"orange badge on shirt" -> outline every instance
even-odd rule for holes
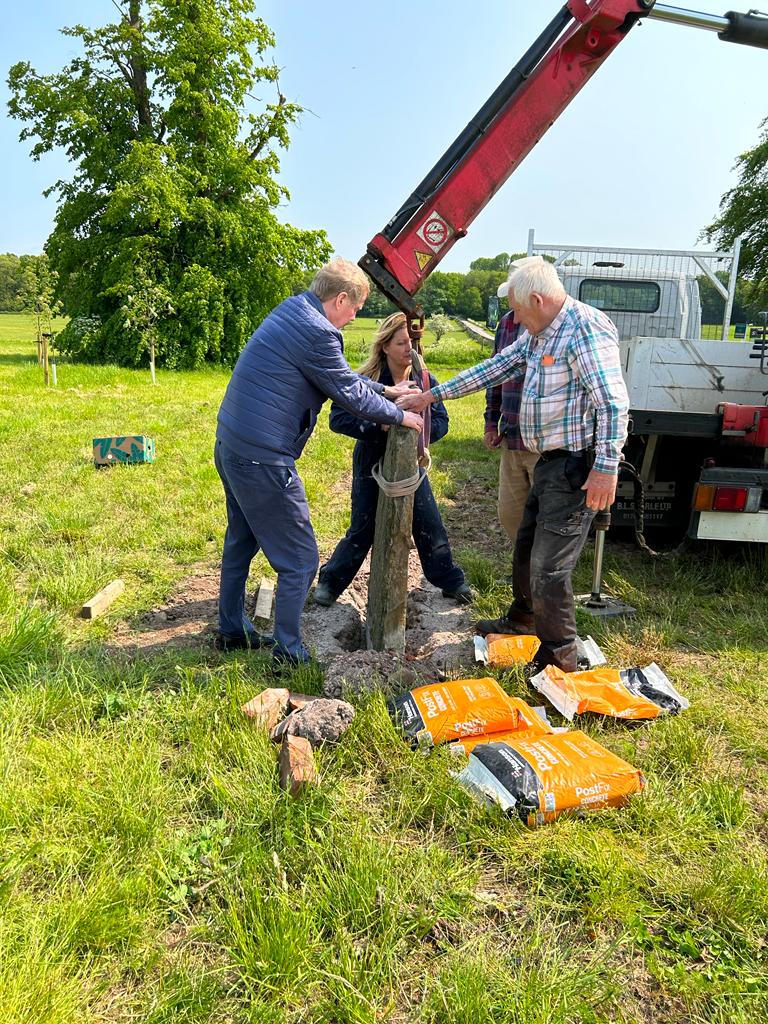
[[[541,364],[546,367],[554,365],[555,361],[555,357],[550,354],[546,354],[542,356]]]

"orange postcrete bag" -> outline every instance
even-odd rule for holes
[[[514,729],[505,731],[461,738],[449,744],[449,748],[452,754],[459,756],[468,756],[477,745],[490,742],[504,742],[510,739],[533,738],[554,733],[553,729],[544,715],[544,709],[537,710],[533,708],[520,698],[510,697],[518,711],[518,719]]]
[[[488,664],[495,667],[510,667],[514,664],[530,662],[540,647],[540,640],[535,635],[516,635],[488,634],[485,639],[487,646]]]
[[[514,699],[509,696],[493,678],[456,680],[419,687],[395,698],[388,705],[391,716],[412,745],[436,745],[469,736],[515,729],[520,713]]]
[[[665,674],[654,662],[642,669],[634,668],[619,670],[600,668],[567,674],[552,664],[530,679],[530,683],[551,702],[564,717],[572,721],[575,715],[589,712],[629,720],[647,720],[666,714],[675,714],[690,706],[686,698],[679,694]]]
[[[533,738],[511,738],[503,742],[491,742],[476,746],[469,758],[467,767],[456,776],[460,783],[483,802],[500,805],[507,815],[518,817],[530,827],[550,822],[567,810],[589,810],[626,805],[631,795],[641,792],[645,783],[642,773],[579,730]]]

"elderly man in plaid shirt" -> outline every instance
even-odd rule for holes
[[[554,267],[540,258],[530,258],[510,272],[509,288],[515,319],[524,329],[517,340],[505,350],[430,390],[397,399],[404,408],[419,411],[431,402],[458,398],[524,374],[520,411],[520,431],[525,447],[539,456],[515,546],[513,573],[514,601],[503,618],[477,623],[479,633],[528,633],[534,630],[542,643],[530,671],[554,664],[566,671],[577,670],[577,636],[571,577],[596,512],[610,507],[615,497],[619,461],[627,430],[628,396],[621,372],[617,328],[603,312],[568,297]]]
[[[534,469],[539,457],[538,453],[528,451],[522,439],[519,425],[523,380],[521,375],[487,388],[486,396],[484,444],[487,448],[500,450],[498,505],[499,521],[514,547],[529,492],[533,482]],[[496,330],[493,354],[504,351],[516,341],[523,329],[515,319],[510,298],[510,310],[501,319]],[[499,298],[509,297],[509,284],[506,280],[498,289]],[[512,262],[510,270],[527,264],[527,257]]]

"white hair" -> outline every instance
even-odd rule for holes
[[[511,269],[508,286],[514,302],[527,304],[533,292],[552,299],[558,299],[565,296],[565,290],[554,265],[544,260],[540,257],[531,257],[518,261],[518,266]]]
[[[538,254],[533,256],[520,257],[510,262],[508,270],[508,279],[500,285],[496,293],[500,298],[508,296],[510,289],[510,280],[516,270],[528,266],[541,264],[544,258]]]

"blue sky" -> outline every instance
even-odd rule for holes
[[[282,92],[306,108],[282,163],[281,179],[293,196],[280,212],[281,218],[304,228],[325,227],[338,254],[357,260],[371,237],[378,232],[562,5],[550,0],[487,0],[472,6],[458,0],[428,0],[352,6],[332,0],[264,0],[256,9],[276,34]],[[524,249],[529,226],[543,243],[689,248],[716,213],[721,195],[737,181],[732,167],[738,154],[757,143],[760,122],[768,115],[768,51],[722,43],[711,33],[650,21],[636,28],[599,70],[442,263],[441,270],[465,270],[475,257]],[[51,229],[56,200],[42,198],[42,190],[69,171],[61,155],[30,161],[29,144],[18,142],[19,123],[2,118],[0,251],[39,252]],[[29,60],[39,72],[53,71],[76,53],[76,42],[58,34],[64,23],[102,24],[116,15],[111,0],[75,0],[70,5],[44,0],[9,6],[0,43],[3,105],[7,100],[6,73],[15,60]],[[682,5],[715,14],[749,5],[693,0]]]

